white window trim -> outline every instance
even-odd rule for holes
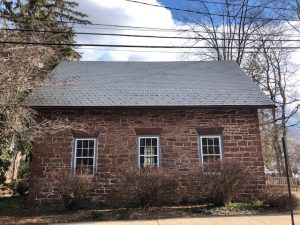
[[[77,155],[76,157],[77,153],[77,141],[86,140],[93,140],[94,142],[94,151],[93,160],[94,158],[93,163],[93,172],[92,176],[93,175],[95,174],[96,166],[96,162],[97,158],[96,160],[97,144],[97,138],[74,138],[74,143],[75,141],[74,148],[73,154],[74,152],[73,160],[73,164],[72,171],[73,169],[73,174],[76,174],[76,163]],[[77,157],[80,158],[93,158],[91,157]]]
[[[138,142],[137,146],[138,154],[138,168],[140,168],[141,167],[140,162],[140,139],[143,138],[153,138],[151,139],[156,138],[157,140],[157,155],[146,155],[151,157],[157,156],[157,167],[160,167],[160,136],[155,135],[151,136],[152,135],[148,136],[144,136],[140,135],[142,136],[138,136]]]
[[[204,154],[203,153],[203,149],[202,138],[217,138],[219,139],[220,149],[220,154],[205,154],[205,156],[220,156],[220,160],[224,159],[223,158],[223,150],[222,135],[199,135],[200,143],[200,149],[199,149],[201,157],[201,161],[203,164],[203,158]]]

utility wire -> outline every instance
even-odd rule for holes
[[[122,30],[144,31],[158,31],[165,32],[163,31],[178,32],[184,32],[189,31],[191,30],[185,29],[178,29],[164,28],[152,27],[132,26],[121,25],[113,24],[92,23],[91,23],[87,25],[81,23],[58,21],[55,22],[60,23],[70,23],[78,25],[79,26],[71,26],[70,28],[89,29],[101,29]],[[35,21],[40,22],[40,20],[36,19],[30,19],[26,21]],[[14,20],[21,21],[25,21],[19,18],[17,19]],[[8,18],[6,17],[0,16],[0,18]],[[94,27],[96,26],[102,26],[100,27]],[[43,20],[46,21],[51,21],[49,20]],[[93,27],[88,27],[91,26]]]
[[[123,0],[125,1],[133,3],[146,5],[149,6],[163,8],[172,10],[181,11],[192,13],[195,13],[210,16],[218,16],[236,18],[246,18],[256,20],[281,21],[287,21],[285,20],[294,21],[299,21],[298,19],[290,18],[290,19],[270,18],[265,18],[267,17],[261,18],[257,17],[257,18],[253,17],[249,17],[243,16],[244,17],[239,16],[236,16],[221,14],[218,13],[204,12],[194,10],[186,9],[171,7],[155,4],[146,3],[133,0]],[[64,23],[90,25],[104,25],[99,23],[98,24],[92,23],[94,24],[88,23],[83,23],[71,21],[55,21],[55,22],[60,23]],[[2,15],[1,17],[4,18],[14,20],[20,20],[20,18],[16,18]],[[39,22],[44,21],[48,21],[43,19],[42,17],[41,20],[38,20]],[[47,20],[52,22],[54,21],[51,20]],[[130,27],[128,26],[122,26],[125,27]]]
[[[212,51],[203,51],[203,50],[199,52],[191,51],[158,51],[160,50],[155,51],[141,50],[123,49],[104,48],[98,47],[78,47],[77,50],[87,50],[104,51],[102,50],[110,51],[127,52],[135,52],[140,53],[138,52],[145,53],[164,53],[189,54],[197,55],[200,54],[209,54],[213,53],[213,49]],[[245,51],[245,53],[257,53],[254,51]]]
[[[109,51],[126,52],[143,53],[163,53],[180,54],[195,54],[193,55],[200,54],[209,54],[213,52],[202,52],[204,51],[199,52],[183,51],[154,51],[140,50],[124,49],[102,48],[97,47],[97,48],[82,47],[78,47],[77,50],[89,50],[104,51],[102,50]]]
[[[196,2],[203,3],[212,4],[231,6],[243,6],[242,4],[233,3],[223,2],[214,1],[198,0],[187,0],[185,1]],[[296,10],[291,8],[277,7],[263,6],[263,8],[277,10],[281,10],[294,11]],[[262,6],[256,5],[251,5],[245,4],[244,6],[246,6],[250,8],[262,8]],[[264,5],[269,3],[265,3],[262,5]]]
[[[103,44],[93,44],[73,43],[61,43],[41,42],[35,42],[5,41],[0,41],[0,44],[4,44],[23,45],[33,45],[54,46],[74,46],[74,47],[78,46],[82,46],[103,47],[107,47],[128,48],[160,48],[165,49],[163,48],[170,49],[216,49],[216,47],[210,46],[172,46],[164,45],[160,46],[156,45],[123,45]],[[270,46],[269,49],[300,49],[300,46],[286,46],[284,47]],[[244,49],[254,49],[254,47],[244,47]],[[217,48],[229,48],[225,46],[224,46],[220,46]],[[241,47],[230,47],[233,49],[238,49]]]
[[[187,12],[192,13],[204,15],[209,16],[217,16],[224,17],[237,18],[246,19],[259,20],[278,21],[298,21],[300,20],[292,18],[288,19],[272,18],[259,17],[255,17],[239,16],[228,15],[216,13],[206,12],[198,11],[194,10],[186,9],[171,7],[155,4],[146,3],[133,0],[123,0],[128,2],[135,3],[149,6],[167,9],[177,11]]]
[[[169,39],[177,39],[196,40],[211,40],[211,38],[207,37],[194,37],[174,36],[170,36],[150,35],[146,35],[130,34],[110,33],[89,32],[76,32],[60,31],[40,30],[24,29],[6,28],[1,29],[6,31],[25,32],[43,33],[64,34],[69,34],[71,33],[77,35],[87,35],[108,36],[116,36],[125,37],[144,38],[148,38]],[[300,39],[262,39],[265,41],[269,41],[269,42],[273,41],[278,42],[276,41],[284,42],[282,41],[291,42],[296,42],[300,41]],[[237,41],[242,39],[236,38],[225,38],[219,37],[221,38],[215,38],[219,41],[236,40],[238,40]],[[259,39],[252,39],[250,38],[246,40],[252,41],[256,41]]]
[[[0,28],[2,30],[26,32],[37,32],[41,33],[45,32],[60,33],[70,33],[67,31],[60,31],[40,30],[27,29],[11,28]],[[183,32],[191,32],[195,33],[191,30],[185,29],[173,29],[155,28],[148,28],[151,29],[151,30],[148,31],[152,31],[152,29],[163,29],[161,31],[168,30],[166,31]],[[253,35],[262,36],[275,37],[279,37],[283,35],[281,34],[268,34],[268,35],[260,33],[253,33]],[[224,35],[228,34],[233,35],[239,35],[239,33],[233,32],[212,31],[211,33],[215,33]],[[79,27],[74,27],[72,28],[92,29],[98,29],[102,30],[103,29],[114,30],[118,30],[120,29],[110,28],[99,28]],[[90,34],[97,35],[97,32],[84,32],[76,31],[72,33],[79,34]],[[290,37],[300,37],[300,35],[288,33],[284,33]],[[112,27],[116,26],[117,27],[121,25],[103,24],[103,26],[112,26]],[[195,32],[203,33],[205,34],[210,32],[204,31],[199,31],[195,30]],[[140,36],[150,37],[153,36],[158,36],[156,35],[137,35]],[[132,29],[121,29],[119,30],[123,30],[127,31]],[[142,30],[137,30],[133,29],[133,31],[144,31]],[[133,27],[131,26],[120,26],[123,27]],[[175,38],[174,36],[166,36],[169,37]],[[147,27],[143,27],[147,29],[148,29]],[[223,39],[225,38],[221,37],[219,37]],[[135,28],[139,28],[141,27],[137,27]],[[102,35],[101,33],[98,35]],[[156,31],[160,31],[161,30],[158,30]]]
[[[209,32],[209,31],[186,29],[179,29],[163,28],[153,27],[133,26],[123,25],[111,24],[93,23],[86,25],[81,23],[62,21],[55,21],[58,23],[70,23],[80,25],[80,27],[78,26],[74,26],[71,28],[90,29],[97,29],[122,30],[143,31],[149,31],[170,32],[195,32],[211,34],[212,33],[228,34],[233,35],[239,35],[239,33],[233,32],[213,31]],[[253,35],[256,35],[265,36],[265,34],[257,33],[253,33]],[[268,36],[281,36],[281,34],[271,34]],[[31,19],[28,21],[35,21],[40,22],[40,20],[35,19]],[[89,26],[105,26],[103,27],[96,28],[94,27],[87,27]],[[0,18],[8,18],[5,16],[0,16]],[[289,34],[287,35],[291,36],[295,36],[297,35]],[[19,18],[15,20],[23,21]],[[46,21],[51,21],[49,20],[43,20]]]
[[[111,27],[113,28],[101,27],[98,28],[94,27],[89,27],[75,26],[72,28],[81,29],[85,29],[100,30],[104,29],[104,30],[108,29],[109,30],[113,30],[132,31],[150,31],[169,32],[179,32],[177,33],[184,32],[190,32],[197,33],[210,34],[214,33],[218,34],[227,35],[225,34],[232,35],[239,35],[239,33],[235,32],[229,32],[217,31],[213,31],[209,32],[204,30],[203,31],[198,30],[186,29],[170,29],[160,28],[163,30],[157,30],[147,29],[147,27],[144,28],[146,29],[129,29],[117,28]],[[268,35],[261,33],[252,33],[252,35],[263,36],[275,37],[282,36],[282,34],[281,33],[273,34],[266,34]],[[285,35],[287,35],[290,37],[300,37],[300,35],[289,33],[285,33]],[[117,26],[119,25],[114,25]]]

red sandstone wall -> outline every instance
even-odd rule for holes
[[[45,110],[40,113],[50,116],[56,115],[58,112],[72,120],[81,121],[88,125],[87,135],[91,137],[98,136],[98,152],[96,173],[94,179],[95,186],[89,194],[93,201],[104,201],[118,183],[118,176],[117,169],[135,166],[137,161],[136,135],[133,128],[162,128],[160,139],[161,153],[161,167],[172,170],[176,167],[180,185],[183,190],[189,185],[186,174],[192,166],[196,166],[200,164],[198,142],[196,128],[224,127],[223,135],[224,143],[224,158],[234,158],[240,160],[252,169],[257,175],[257,183],[253,184],[251,190],[245,191],[242,195],[248,196],[262,189],[264,182],[264,169],[257,113],[257,109],[176,109],[142,109],[64,110],[57,111],[51,110]],[[47,204],[56,200],[48,197],[45,183],[50,173],[54,171],[70,169],[72,157],[72,142],[74,133],[63,131],[57,135],[45,137],[40,144],[36,144],[33,154],[31,189],[29,198],[36,204]]]

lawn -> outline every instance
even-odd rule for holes
[[[233,203],[228,207],[214,207],[206,205],[184,206],[162,207],[158,208],[154,207],[148,210],[134,209],[104,209],[80,210],[73,212],[68,211],[63,208],[57,207],[48,208],[44,207],[34,208],[28,208],[26,204],[26,197],[15,197],[11,198],[4,198],[0,199],[0,224],[14,225],[27,224],[38,224],[61,223],[88,221],[99,221],[122,220],[168,218],[181,217],[197,217],[205,215],[207,216],[226,215],[264,214],[277,212],[275,210],[263,205],[259,202],[250,204],[240,203]]]

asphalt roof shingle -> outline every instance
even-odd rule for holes
[[[222,106],[249,106],[264,107],[273,106],[274,104],[245,73],[234,61],[209,61],[199,62],[195,61],[189,62],[185,61],[179,62],[115,62],[68,61],[60,63],[54,70],[52,79],[56,82],[65,82],[65,85],[55,85],[38,88],[31,93],[25,102],[31,106],[46,106],[55,107],[63,106],[67,107],[112,106]]]

